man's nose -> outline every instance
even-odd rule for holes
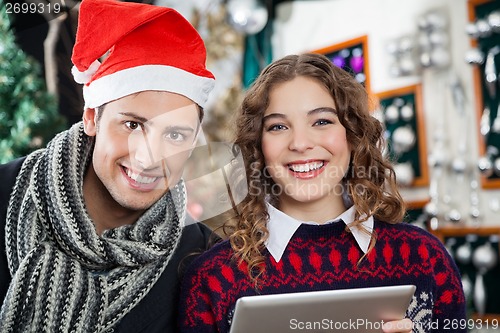
[[[158,166],[164,157],[164,149],[163,145],[160,140],[156,140],[153,136],[144,134],[142,137],[135,137],[135,149],[133,153],[134,158],[139,165],[144,169],[153,168],[156,166]]]

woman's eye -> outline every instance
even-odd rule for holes
[[[324,119],[320,119],[318,120],[313,124],[316,126],[323,126],[328,124],[332,124],[333,122],[330,120]]]
[[[278,131],[286,129],[286,126],[279,124],[274,124],[276,125],[271,125],[267,127],[267,131]]]
[[[130,130],[136,130],[142,128],[141,124],[137,122],[133,121],[126,121],[125,124]]]

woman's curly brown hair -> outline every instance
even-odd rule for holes
[[[249,195],[236,207],[237,215],[225,229],[230,231],[229,240],[234,251],[236,259],[247,264],[249,276],[257,287],[258,277],[264,272],[262,251],[268,238],[266,201],[278,206],[278,198],[271,196],[271,189],[274,183],[265,170],[265,163],[262,151],[263,115],[270,102],[269,97],[273,88],[298,76],[313,78],[330,92],[336,106],[340,123],[345,127],[347,140],[352,152],[349,170],[345,176],[343,184],[349,199],[356,207],[355,221],[350,226],[358,226],[370,216],[389,223],[397,223],[401,221],[405,212],[404,202],[398,191],[395,179],[395,174],[390,162],[385,159],[382,153],[383,141],[383,127],[377,119],[370,115],[368,95],[364,87],[345,71],[333,65],[326,56],[318,54],[288,55],[268,65],[262,72],[248,91],[243,101],[236,120],[235,146],[240,149],[244,162],[246,177],[241,177],[248,187]],[[370,247],[374,248],[375,236]]]

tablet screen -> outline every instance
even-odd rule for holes
[[[384,322],[403,319],[416,288],[414,285],[392,286],[319,291],[241,297],[236,303],[234,316],[232,321],[230,333],[243,333],[266,332],[278,333],[291,332],[346,332],[380,333]]]

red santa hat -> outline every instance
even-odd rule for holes
[[[73,67],[72,72],[76,82],[84,84],[83,91],[86,108],[94,108],[109,102],[134,93],[148,90],[167,91],[184,95],[202,107],[204,106],[215,82],[213,74],[205,68],[206,50],[202,39],[192,25],[181,15],[173,9],[145,4],[107,0],[82,0],[80,7],[77,34],[72,56]],[[108,54],[101,64],[98,59],[107,53]]]

